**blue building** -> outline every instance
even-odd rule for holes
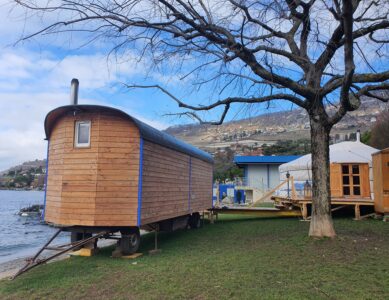
[[[245,190],[247,201],[253,201],[255,202],[259,199],[268,191],[276,187],[280,182],[280,176],[278,168],[282,164],[290,162],[300,157],[301,156],[234,156],[234,163],[239,167],[244,169],[244,177],[236,180],[235,185],[236,185],[236,189]]]
[[[245,203],[245,195],[244,191],[238,190],[236,189],[234,184],[221,184],[217,183],[213,185],[213,205],[215,205],[216,201],[219,200],[219,201],[223,200],[225,196],[229,197],[230,200],[234,203]]]

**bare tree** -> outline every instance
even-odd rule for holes
[[[389,146],[389,110],[384,110],[378,115],[377,120],[373,127],[372,128],[371,132],[370,145],[376,148],[381,149],[388,148]]]
[[[56,14],[58,21],[24,38],[28,39],[41,34],[73,31],[93,39],[101,38],[115,44],[113,50],[124,54],[131,49],[139,50],[139,58],[155,66],[162,65],[169,66],[197,88],[213,86],[212,90],[220,92],[209,103],[194,105],[173,95],[167,88],[159,85],[128,84],[129,87],[155,88],[168,95],[184,110],[183,114],[204,123],[204,111],[221,108],[219,120],[207,123],[221,125],[232,106],[238,103],[254,104],[284,99],[308,111],[311,129],[313,186],[313,207],[309,235],[317,237],[334,237],[335,233],[331,219],[329,173],[329,134],[332,128],[346,113],[358,109],[362,94],[384,101],[389,101],[376,92],[389,87],[388,43],[389,43],[388,0],[363,1],[353,0],[284,0],[75,0],[49,1],[43,4],[37,0],[15,0],[18,4],[35,13]],[[330,111],[327,107],[336,107]]]

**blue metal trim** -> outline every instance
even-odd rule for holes
[[[44,206],[43,211],[42,218],[44,221],[46,208],[46,203],[47,187],[48,171],[49,153],[49,149],[50,141],[48,140],[47,144],[47,148],[46,165],[45,183],[44,201]]]
[[[270,186],[270,166],[271,165],[267,164],[267,187],[269,190]]]
[[[281,164],[290,162],[301,157],[300,155],[291,155],[287,156],[235,156],[234,159],[234,163],[239,165],[240,164]]]
[[[189,157],[189,184],[188,201],[188,209],[190,213],[191,211],[191,184],[192,186],[191,182],[191,178],[192,164],[192,159],[193,158]]]
[[[212,201],[211,199],[212,203],[212,208],[214,208],[214,201],[213,190],[215,186],[214,182],[213,173],[211,177],[211,181],[212,197]],[[216,201],[218,196],[216,193],[215,199],[216,197],[215,201]]]
[[[142,198],[142,190],[143,180],[142,176],[143,172],[143,139],[141,136],[140,141],[140,149],[139,164],[139,168],[138,187],[138,202],[137,221],[137,226],[140,226],[141,224],[141,218]]]

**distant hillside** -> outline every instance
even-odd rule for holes
[[[35,169],[40,168],[38,167],[45,168],[46,166],[46,159],[40,160],[37,159],[33,161],[28,161],[16,166],[15,166],[3,171],[0,171],[0,175],[3,175],[8,173],[11,171],[27,171],[31,169],[31,168]]]
[[[10,168],[0,173],[0,189],[43,189],[45,180],[46,168],[46,160],[36,160],[32,161],[29,161],[19,165]]]
[[[202,125],[194,124],[169,127],[166,132],[212,153],[223,148],[238,144],[252,147],[256,147],[266,144],[273,144],[281,140],[297,140],[309,138],[310,132],[309,120],[306,111],[302,109],[296,109],[288,111],[265,114],[256,117],[244,119],[226,123],[218,126],[210,125]],[[389,107],[388,104],[373,99],[365,98],[362,102],[360,109],[354,112],[349,113],[332,130],[331,135],[334,140],[345,140],[358,129],[366,132],[376,120],[376,116],[383,110]]]

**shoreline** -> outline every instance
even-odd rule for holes
[[[26,264],[26,259],[27,259],[35,254],[36,253],[32,253],[28,256],[12,259],[8,261],[0,263],[0,280],[9,279]],[[110,246],[116,243],[116,241],[109,240],[103,239],[105,240],[98,240],[98,248],[101,248]],[[68,252],[61,255],[48,262],[49,263],[50,263],[66,259],[70,257],[70,252]],[[42,257],[46,257],[53,253],[55,253],[55,251],[47,251],[47,249]]]
[[[9,279],[19,271],[26,263],[26,259],[30,257],[31,256],[26,256],[28,257],[21,258],[17,258],[6,262],[0,263],[0,280],[7,279]],[[71,256],[67,253],[66,253],[47,263],[49,263],[65,259]],[[47,257],[49,253],[48,253],[42,257]]]
[[[21,268],[22,268],[25,263],[25,259],[27,258],[17,258],[19,259],[15,259],[2,263],[0,263],[0,280],[11,277]]]

